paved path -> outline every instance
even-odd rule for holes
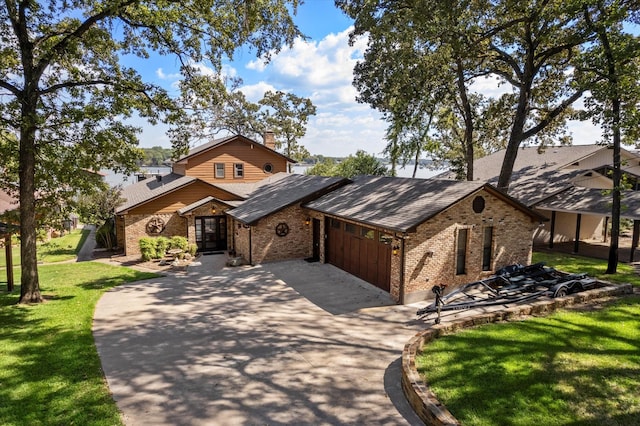
[[[83,243],[83,245],[77,255],[76,262],[88,261],[93,260],[93,251],[96,246],[96,238],[95,240],[96,233],[96,229],[95,225],[85,225],[83,230],[89,230],[90,233]]]
[[[97,305],[94,321],[94,336],[110,388],[127,425],[347,425],[351,424],[400,425],[421,423],[408,405],[400,388],[400,358],[403,345],[426,323],[415,320],[416,306],[395,306],[387,294],[330,265],[292,261],[253,267],[223,268],[224,256],[201,256],[202,266],[189,268],[186,274],[166,277],[120,286],[105,294]]]

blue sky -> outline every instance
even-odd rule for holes
[[[298,8],[295,20],[301,31],[310,38],[306,41],[297,40],[292,48],[285,48],[266,65],[255,57],[254,52],[239,51],[233,62],[227,62],[224,72],[243,78],[244,84],[241,89],[249,99],[255,102],[261,99],[266,90],[279,90],[310,98],[317,108],[317,115],[310,119],[305,137],[299,141],[313,154],[321,154],[327,156],[346,156],[362,149],[372,154],[380,155],[386,144],[384,139],[386,124],[380,118],[380,114],[367,106],[356,102],[356,89],[351,85],[353,67],[367,45],[363,39],[352,46],[348,46],[348,33],[353,22],[335,7],[333,0],[308,0]],[[178,81],[178,66],[174,59],[155,57],[139,64],[138,68],[145,79],[160,84],[169,89]],[[142,147],[161,146],[169,148],[170,143],[165,133],[167,127],[136,123],[144,128],[140,140]],[[571,123],[570,128],[576,144],[596,143],[601,133],[589,123]],[[495,81],[479,81],[478,86],[485,94],[500,93]],[[203,71],[209,70],[202,64]]]

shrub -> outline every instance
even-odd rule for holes
[[[170,239],[166,237],[161,236],[155,238],[156,248],[156,258],[161,258],[164,256],[171,245],[171,241]]]
[[[116,244],[115,224],[113,220],[107,220],[104,224],[97,229],[95,238],[98,247],[106,248],[111,250]]]
[[[158,257],[157,256],[156,243],[155,238],[149,237],[144,237],[139,240],[139,247],[141,252],[142,260],[147,261]]]
[[[174,249],[180,249],[187,252],[189,244],[187,238],[180,236],[175,236],[171,238],[171,248]]]
[[[190,244],[188,247],[188,253],[193,257],[195,257],[197,250],[197,245],[195,244]]]

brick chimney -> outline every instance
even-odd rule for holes
[[[264,145],[269,148],[273,150],[275,150],[275,137],[273,131],[265,131],[263,135]]]

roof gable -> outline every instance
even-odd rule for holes
[[[267,216],[299,202],[308,201],[310,197],[317,197],[338,186],[347,183],[347,179],[336,177],[327,177],[293,174],[285,174],[278,179],[262,185],[244,202],[238,207],[226,213],[245,224],[252,224]]]
[[[285,159],[287,162],[296,163],[296,161],[268,147],[263,144],[248,138],[241,135],[235,135],[217,139],[190,149],[189,153],[177,159],[174,163],[183,164],[195,157],[211,150],[220,148],[229,143],[238,141],[239,142],[247,144],[252,144],[257,147]]]

